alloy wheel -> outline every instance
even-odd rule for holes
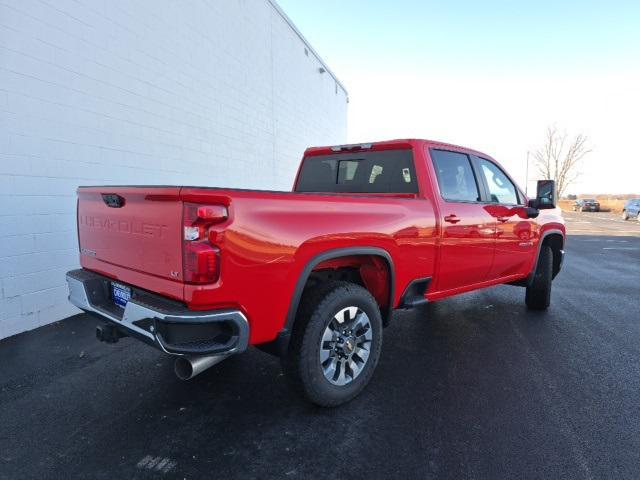
[[[373,337],[372,327],[368,315],[358,307],[350,306],[337,312],[326,327],[320,342],[320,348],[319,359],[324,376],[332,384],[342,386],[349,384],[360,375],[366,365],[369,358],[371,344]]]

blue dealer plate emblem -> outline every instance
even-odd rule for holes
[[[120,307],[125,308],[127,304],[131,297],[131,289],[123,285],[113,282],[112,283],[112,292],[114,303]]]

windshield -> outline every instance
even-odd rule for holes
[[[296,187],[296,192],[375,193],[418,193],[418,188],[414,166],[412,150],[387,150],[389,151],[347,153],[306,157],[303,163]]]

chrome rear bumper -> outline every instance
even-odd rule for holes
[[[246,317],[238,310],[190,311],[182,304],[158,295],[131,286],[133,294],[125,308],[117,306],[111,297],[111,279],[87,270],[80,269],[68,272],[66,276],[69,290],[69,301],[77,307],[110,323],[123,333],[133,336],[170,354],[179,355],[228,355],[242,352],[247,349],[249,338],[249,325]]]

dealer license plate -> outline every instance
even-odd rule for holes
[[[125,308],[127,304],[131,297],[131,289],[128,287],[118,283],[112,282],[112,293],[113,299],[115,304],[123,308]]]

